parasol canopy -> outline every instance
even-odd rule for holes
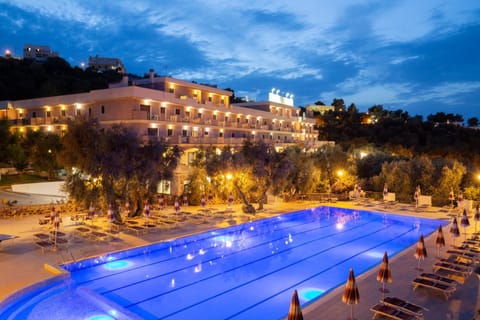
[[[422,271],[422,270],[420,267],[420,261],[426,258],[427,256],[427,251],[424,243],[424,239],[423,235],[424,234],[420,235],[419,241],[417,243],[417,247],[414,255],[418,262],[417,270]]]
[[[453,220],[452,224],[449,230],[452,236],[454,241],[454,246],[455,244],[455,238],[460,236],[460,234],[456,217],[454,217]]]
[[[353,306],[354,304],[358,304],[360,299],[359,295],[359,291],[355,280],[353,269],[350,269],[348,279],[346,283],[344,292],[342,297],[342,301],[347,304],[351,305],[351,319],[354,319],[353,314]]]
[[[293,296],[292,297],[290,306],[287,320],[303,320],[303,316],[299,302],[297,290],[294,290]]]
[[[382,293],[382,297],[383,297],[385,293],[389,293],[387,289],[385,289],[385,285],[388,281],[390,283],[392,282],[392,278],[391,271],[389,265],[388,256],[386,251],[385,251],[376,279],[380,282],[382,283],[382,287],[380,290]]]
[[[437,256],[441,255],[439,254],[440,248],[445,246],[445,239],[443,233],[442,226],[440,225],[437,231],[435,242],[435,244],[437,248]]]

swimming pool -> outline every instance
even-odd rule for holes
[[[297,288],[302,306],[317,300],[330,291],[346,282],[350,267],[359,275],[379,265],[386,250],[391,257],[417,242],[420,234],[426,236],[435,231],[442,221],[327,207],[318,207],[218,230],[203,233],[78,262],[62,267],[70,272],[69,279],[38,292],[15,307],[0,312],[0,316],[7,315],[12,319],[44,319],[48,314],[48,319],[65,319],[65,314],[70,319],[211,319],[279,319],[287,315],[293,290]]]

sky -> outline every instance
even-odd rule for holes
[[[281,94],[293,93],[296,106],[305,106],[320,101],[328,105],[336,98],[344,100],[348,107],[352,102],[363,112],[375,105],[381,105],[387,110],[402,110],[414,115],[426,116],[439,112],[461,114],[465,121],[472,117],[480,118],[480,0],[369,0],[274,0],[237,1],[205,0],[166,1],[152,0],[41,0],[0,0],[0,50],[10,49],[14,56],[21,56],[24,44],[47,45],[73,66],[79,66],[91,56],[120,58],[129,73],[142,76],[153,68],[158,75],[169,75],[183,80],[214,84],[221,88],[232,88],[236,95],[259,101],[267,100],[271,88],[281,89]]]

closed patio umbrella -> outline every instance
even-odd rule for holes
[[[468,218],[466,209],[464,209],[463,212],[460,224],[464,227],[464,236],[466,240],[466,229],[469,225],[470,226],[469,220]]]
[[[453,238],[453,246],[455,246],[455,238],[460,236],[458,225],[456,217],[454,217],[453,220],[452,224],[449,230]]]
[[[420,268],[420,261],[426,258],[427,257],[427,253],[426,248],[424,243],[424,239],[423,234],[419,236],[421,237],[417,243],[417,247],[414,255],[418,262],[417,270],[419,271],[423,271],[424,270]]]
[[[92,222],[93,225],[93,222],[95,211],[93,204],[93,202],[90,202],[90,204],[88,212],[88,220],[89,218]]]
[[[474,216],[475,226],[475,234],[477,231],[477,221],[480,221],[480,213],[479,206],[477,203]]]
[[[299,302],[297,290],[294,290],[293,296],[292,297],[290,306],[287,320],[303,320],[303,316]]]
[[[358,304],[360,299],[359,295],[359,291],[355,280],[353,269],[350,269],[348,279],[346,283],[344,292],[342,297],[342,301],[347,304],[351,305],[351,320],[355,319],[354,318],[353,311],[354,304]]]
[[[379,289],[382,293],[382,300],[384,297],[385,293],[389,292],[385,287],[386,282],[392,283],[392,278],[391,271],[389,265],[388,256],[386,251],[385,251],[382,262],[380,266],[379,271],[376,278],[378,282],[382,282],[382,288]]]
[[[454,206],[453,204],[455,197],[454,193],[453,188],[451,188],[449,194],[449,199],[451,203],[451,208],[455,207]]]
[[[437,231],[436,239],[435,240],[435,244],[437,248],[437,255],[439,258],[440,254],[440,248],[445,246],[445,239],[443,233],[442,226],[440,225]]]
[[[150,208],[148,202],[149,201],[145,201],[144,211],[145,221],[145,225],[148,226],[148,221],[150,214]]]

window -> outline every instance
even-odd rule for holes
[[[32,118],[36,118],[37,117],[37,113],[35,112],[36,111],[32,112]]]
[[[225,104],[224,98],[221,98],[220,102],[222,103],[220,104]]]
[[[51,117],[51,111],[47,111],[46,113],[46,117],[49,118]]]
[[[171,193],[170,188],[170,181],[166,180],[162,180],[158,183],[157,188],[157,193],[164,194],[169,194]]]
[[[182,135],[183,137],[187,137],[188,133],[188,131],[184,129],[182,131]]]
[[[174,93],[174,87],[170,87],[169,90],[170,93]]]
[[[165,107],[161,107],[160,109],[160,113],[163,114],[167,113],[166,112],[166,108]]]
[[[180,115],[180,109],[175,109],[175,113],[176,115]]]
[[[148,128],[147,131],[148,136],[158,136],[158,128]]]
[[[202,117],[202,113],[198,113],[197,116],[200,120]]]
[[[185,117],[189,118],[190,116],[190,112],[188,111],[185,112]]]
[[[237,118],[236,122],[239,123],[240,123],[240,118],[237,117],[236,120]]]
[[[188,158],[188,164],[191,165],[194,161],[196,157],[196,152],[188,152],[187,156]]]
[[[66,116],[66,111],[67,110],[63,109],[61,111],[61,116],[64,117]]]
[[[172,135],[173,137],[173,129],[169,128],[167,130],[167,136],[171,137]]]
[[[76,109],[76,116],[81,116],[81,110],[80,109]]]
[[[217,115],[215,114],[213,114],[213,120],[217,120]]]
[[[223,137],[223,132],[220,131],[219,133],[219,137]]]
[[[235,133],[232,132],[231,135],[232,138],[235,138]]]
[[[225,116],[224,121],[227,122],[228,122],[229,119],[228,116]]]
[[[101,107],[101,113],[104,114],[105,112],[105,107],[103,104]]]
[[[89,117],[91,117],[92,113],[92,109],[90,107],[88,110]]]
[[[209,96],[208,99],[209,102],[212,102],[212,96]]]
[[[209,131],[205,131],[204,134],[204,136],[208,136],[209,135]]]

